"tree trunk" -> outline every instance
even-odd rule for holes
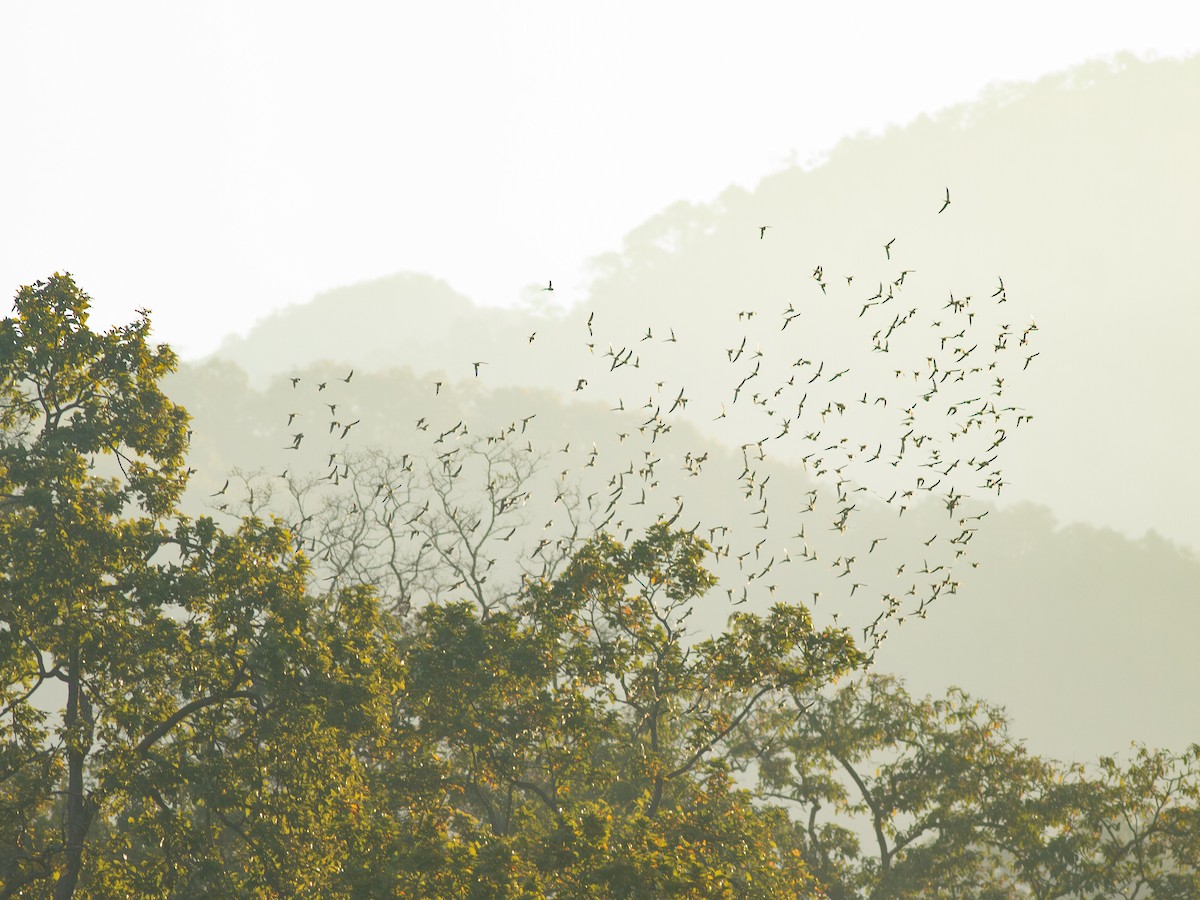
[[[92,806],[84,791],[84,772],[85,762],[92,743],[92,718],[90,705],[83,693],[79,668],[79,654],[76,646],[70,653],[67,704],[64,722],[67,735],[68,786],[66,800],[65,847],[65,866],[55,884],[54,900],[69,900],[74,894],[82,868],[84,842],[92,820],[93,812]]]

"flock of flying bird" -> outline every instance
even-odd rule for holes
[[[819,263],[808,272],[812,300],[793,299],[777,312],[741,308],[723,333],[733,337],[717,358],[685,346],[686,322],[626,330],[628,323],[615,323],[601,336],[595,310],[584,321],[587,372],[572,377],[563,392],[588,398],[601,383],[614,423],[604,435],[575,435],[561,447],[535,448],[537,410],[475,433],[458,410],[440,425],[430,414],[413,419],[412,429],[428,443],[421,452],[407,453],[336,509],[341,519],[361,519],[377,504],[373,522],[412,542],[411,558],[432,552],[452,568],[441,588],[480,587],[496,562],[486,545],[538,527],[518,517],[540,493],[543,504],[572,506],[556,533],[552,515],[523,552],[531,559],[556,549],[555,560],[565,560],[575,542],[603,529],[624,540],[658,518],[687,527],[685,482],[700,476],[725,486],[720,510],[742,502],[740,520],[709,526],[698,520],[690,529],[707,538],[733,604],[768,598],[797,581],[845,592],[833,621],[849,609],[872,653],[886,637],[888,621],[926,615],[930,602],[959,588],[955,574],[987,510],[977,494],[999,494],[1005,483],[998,457],[1011,432],[1033,417],[1006,399],[1006,385],[1039,355],[1028,349],[1038,326],[1011,324],[1003,280],[983,298],[954,294],[930,308],[928,295],[910,304],[900,297],[915,281],[915,269],[900,269],[846,303],[857,276],[846,275],[837,297],[830,293],[833,279]],[[355,480],[351,460],[341,449],[363,416],[338,414],[351,403],[331,397],[319,430],[328,445],[323,483],[333,487]],[[488,448],[514,447],[546,471],[546,488],[535,488],[532,467],[521,477],[500,477]],[[862,335],[865,343],[853,358],[836,361],[811,352],[825,327]],[[687,447],[672,466],[668,456],[680,449],[666,436],[682,421],[717,435],[711,447]],[[418,457],[442,480],[443,495],[420,497],[408,489]],[[718,397],[690,397],[682,381],[689,364],[709,383],[728,381]],[[291,410],[284,451],[298,451],[306,438],[303,410]],[[808,481],[799,486],[776,462],[799,463]],[[446,502],[450,486],[491,503]],[[476,382],[489,360],[474,360],[459,382]],[[303,536],[311,512],[295,528],[305,550],[316,551],[317,539]],[[452,556],[438,539],[461,540],[469,553]],[[882,265],[892,265],[896,238],[881,244]],[[931,537],[925,533],[931,509],[944,518]],[[677,491],[666,504],[655,499],[663,487]],[[432,382],[432,396],[445,399],[442,380]],[[765,242],[773,225],[760,225],[756,237]],[[806,565],[803,575],[787,576],[782,569]],[[675,354],[657,369],[659,351]],[[349,571],[343,560],[330,580]],[[292,390],[303,388],[301,377],[291,377]],[[937,214],[951,205],[948,189]],[[324,394],[331,381],[324,381],[312,393]],[[823,591],[810,590],[815,607]],[[355,372],[335,380],[349,385]],[[523,344],[535,346],[536,331]]]

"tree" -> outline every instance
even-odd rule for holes
[[[1098,895],[1128,898],[1153,897],[1182,898],[1200,895],[1200,751],[1195,743],[1180,753],[1133,744],[1131,758],[1124,764],[1110,756],[1102,757],[1094,767],[1062,767],[1044,802],[1057,812],[1057,826],[1017,847],[1014,866],[1035,893],[1045,896]]]
[[[702,565],[707,543],[661,522],[628,548],[603,534],[585,543],[558,579],[534,581],[508,610],[489,611],[469,602],[432,603],[417,612],[413,629],[402,642],[408,679],[405,698],[410,726],[447,761],[446,786],[452,806],[491,844],[502,842],[509,860],[522,860],[529,883],[558,896],[787,896],[808,879],[799,858],[781,852],[773,836],[783,826],[782,811],[759,811],[747,791],[735,789],[721,756],[727,739],[764,699],[781,691],[810,689],[846,673],[862,659],[844,630],[815,631],[804,607],[779,604],[765,615],[737,614],[726,633],[706,640],[690,640],[684,625],[695,604],[715,583]]]
[[[132,587],[145,573],[145,560],[165,541],[160,522],[179,497],[184,481],[181,469],[186,437],[186,415],[157,391],[156,382],[174,363],[173,353],[147,346],[148,320],[101,335],[87,329],[88,301],[68,276],[55,276],[17,293],[15,318],[6,319],[0,331],[0,426],[5,430],[0,455],[0,493],[4,502],[0,544],[6,576],[0,589],[4,624],[3,713],[14,725],[6,740],[6,779],[16,778],[28,785],[26,799],[48,799],[57,772],[67,778],[62,845],[53,849],[63,860],[54,895],[70,896],[80,874],[84,842],[98,807],[85,786],[85,765],[97,741],[97,716],[125,706],[123,671],[135,665],[141,648],[155,643],[160,622],[154,604],[140,603]],[[61,722],[52,724],[31,700],[51,680],[66,686],[66,708]],[[122,478],[101,478],[91,473],[104,453],[119,461]],[[30,871],[19,858],[31,849],[18,839],[17,869]],[[129,520],[121,515],[132,505],[146,514]],[[131,631],[141,631],[143,640],[130,644]]]
[[[144,854],[152,832],[162,850],[150,871],[159,888],[179,887],[198,855],[196,809],[202,806],[251,846],[266,882],[277,881],[280,895],[293,893],[283,874],[270,872],[271,861],[291,849],[257,836],[253,824],[281,816],[264,787],[311,780],[326,790],[341,775],[324,752],[310,758],[296,750],[265,765],[262,746],[282,747],[313,731],[313,722],[370,706],[331,692],[357,690],[387,674],[360,655],[378,633],[370,592],[345,596],[338,611],[357,610],[349,622],[325,615],[306,596],[306,568],[283,527],[248,517],[231,534],[175,513],[186,479],[187,413],[161,393],[158,382],[176,363],[170,348],[149,346],[149,318],[97,334],[88,327],[89,299],[66,274],[19,290],[13,316],[0,323],[0,719],[0,893],[70,896],[85,882],[102,893],[128,889],[129,853]],[[89,839],[106,834],[107,858],[88,857]],[[257,782],[258,791],[217,799],[240,783]],[[66,692],[62,714],[55,712],[54,685]],[[228,817],[235,807],[246,814],[241,823]],[[198,795],[191,811],[180,797]]]
[[[761,710],[737,751],[744,764],[755,763],[763,796],[791,804],[799,824],[803,859],[833,897],[984,896],[1193,896],[1198,887],[1196,861],[1200,745],[1177,755],[1140,748],[1127,768],[1106,757],[1096,768],[1063,764],[1034,755],[1009,734],[1005,712],[953,688],[944,699],[912,698],[895,677],[870,673],[833,692],[794,695],[790,707]]]

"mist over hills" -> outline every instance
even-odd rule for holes
[[[1200,56],[1186,60],[1096,62],[1026,85],[998,86],[980,100],[875,136],[848,138],[814,168],[795,167],[765,179],[752,191],[732,187],[711,204],[678,203],[627,235],[621,251],[593,260],[594,280],[587,296],[564,298],[574,306],[566,313],[533,288],[525,309],[503,310],[476,305],[430,275],[404,274],[333,291],[262,320],[247,336],[229,338],[217,356],[239,363],[258,385],[271,375],[321,359],[352,361],[365,369],[407,365],[418,371],[469,375],[473,359],[504,359],[487,371],[490,383],[548,387],[569,395],[576,380],[570,371],[584,318],[594,312],[605,321],[672,327],[692,341],[723,335],[730,310],[778,305],[816,293],[807,273],[818,264],[837,276],[857,274],[850,298],[868,295],[879,281],[883,242],[895,237],[895,261],[916,271],[909,282],[932,299],[950,292],[989,294],[1003,277],[1016,321],[1036,317],[1045,340],[1038,379],[1028,398],[1040,421],[1010,457],[1013,476],[1008,498],[1049,504],[1059,515],[1139,535],[1151,528],[1200,549],[1200,482],[1188,475],[1200,425],[1180,411],[1192,408],[1199,383],[1193,341],[1200,322],[1200,169],[1200,124],[1184,111],[1200,108]],[[537,331],[539,355],[512,354],[513,343]],[[944,217],[933,216],[946,184],[952,188],[953,204]],[[941,279],[924,278],[933,262]],[[759,241],[759,225],[772,225]]]
[[[1180,701],[1200,691],[1200,662],[1192,650],[1193,636],[1200,629],[1200,560],[1185,549],[1155,535],[1132,539],[1086,525],[1059,525],[1049,508],[1023,503],[1004,508],[986,507],[971,558],[980,564],[960,572],[961,585],[953,595],[941,596],[925,620],[912,617],[890,632],[876,665],[907,677],[913,690],[941,693],[950,683],[1009,707],[1018,734],[1028,737],[1032,749],[1072,760],[1118,751],[1134,739],[1179,748],[1196,739],[1192,717],[1180,714]],[[607,472],[622,466],[627,445],[616,432],[636,429],[638,419],[596,403],[563,404],[551,391],[524,388],[492,388],[474,381],[442,386],[436,393],[430,378],[407,369],[355,374],[349,384],[339,381],[346,373],[321,364],[296,371],[301,380],[275,379],[266,390],[254,389],[243,370],[228,362],[188,365],[167,383],[169,393],[195,416],[191,463],[197,468],[188,503],[192,511],[223,514],[218,507],[232,501],[228,514],[238,513],[248,496],[237,476],[225,493],[212,498],[231,471],[264,473],[252,482],[260,505],[283,471],[321,470],[326,453],[338,449],[338,433],[325,433],[321,406],[337,404],[337,416],[361,421],[352,433],[355,446],[425,454],[419,444],[459,421],[472,422],[474,434],[490,434],[498,423],[519,419],[537,408],[537,415],[520,435],[540,452],[547,485],[557,484],[560,465],[583,492],[598,491],[597,513],[610,492],[604,487]],[[674,507],[672,496],[687,494],[685,514],[677,524],[703,532],[720,523],[744,534],[757,534],[752,512],[726,489],[741,462],[738,452],[710,442],[706,473],[716,477],[697,478],[678,466],[679,458],[704,439],[685,423],[662,436],[655,446],[663,461],[657,500],[644,509],[646,522]],[[890,567],[906,563],[912,571],[945,558],[921,545],[927,535],[946,526],[944,511],[932,500],[916,507],[900,521],[882,519],[884,503],[876,501],[864,510],[869,533],[890,536],[871,559],[875,572],[859,565],[854,576],[902,583]],[[795,563],[777,566],[770,600],[794,600],[810,606],[818,623],[840,611],[842,624],[859,626],[878,604],[846,596],[846,583],[826,566],[800,562],[802,541],[783,539]],[[532,551],[544,519],[562,520],[554,495],[535,491],[535,501],[522,511],[527,528],[511,542],[492,544],[501,560],[495,580],[520,577],[510,563]],[[724,592],[738,590],[767,557],[719,560],[714,569],[723,581],[692,623],[700,631],[722,627],[733,607]],[[823,488],[802,469],[779,460],[767,469],[773,486],[786,498]],[[290,430],[283,415],[298,411],[295,427],[308,432],[301,453],[286,450]],[[601,470],[585,467],[596,439],[601,459],[622,461]],[[779,513],[781,534],[794,538],[795,522]],[[430,432],[414,427],[422,419],[434,421]]]
[[[733,187],[709,204],[676,203],[626,236],[620,252],[596,258],[588,295],[564,298],[532,288],[524,309],[480,307],[431,275],[403,274],[333,291],[264,319],[244,337],[230,338],[212,361],[186,366],[169,389],[196,417],[194,501],[201,505],[234,466],[270,471],[290,464],[281,414],[297,410],[289,374],[331,385],[312,405],[339,391],[340,421],[360,420],[357,444],[404,448],[419,418],[489,420],[492,428],[537,407],[537,432],[554,466],[558,445],[574,443],[573,468],[594,439],[606,457],[632,451],[613,437],[611,408],[629,394],[611,374],[609,353],[632,348],[684,382],[691,401],[660,453],[676,470],[658,489],[658,514],[671,514],[674,494],[689,498],[683,524],[708,526],[731,515],[725,498],[678,471],[677,460],[704,446],[722,466],[739,466],[736,431],[715,420],[729,405],[729,370],[712,365],[741,340],[769,355],[804,340],[832,359],[855,356],[850,333],[833,324],[903,272],[903,304],[937,311],[950,295],[989,298],[1002,280],[1014,331],[1037,319],[1040,355],[1019,386],[1019,404],[1037,416],[1005,445],[1007,484],[972,549],[981,567],[965,571],[955,596],[941,598],[929,617],[893,630],[877,664],[909,677],[915,690],[940,691],[951,682],[1007,706],[1034,749],[1072,759],[1118,750],[1132,739],[1178,747],[1197,738],[1179,702],[1200,692],[1200,666],[1189,643],[1200,625],[1200,485],[1191,470],[1199,427],[1189,413],[1200,383],[1192,345],[1199,324],[1200,126],[1200,56],[1186,60],[1097,62],[1026,85],[999,86],[979,100],[877,135],[848,138],[813,168],[798,166],[765,179],[752,191]],[[769,463],[775,488],[797,497],[815,484],[794,458],[780,452]],[[778,578],[778,597],[806,601],[830,579],[796,567]],[[936,511],[915,508],[905,528],[923,536]],[[803,315],[784,333],[774,317],[792,303]],[[747,572],[727,558],[719,572],[728,585]],[[855,392],[873,390],[872,374],[846,376]],[[729,609],[721,605],[702,624],[717,628]],[[936,213],[947,185],[953,201],[943,216]],[[353,385],[336,382],[353,367]]]

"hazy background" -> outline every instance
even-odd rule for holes
[[[743,5],[664,4],[572,9],[550,4],[405,6],[213,3],[199,6],[49,4],[0,10],[0,281],[12,291],[57,269],[73,271],[103,322],[127,322],[137,306],[152,308],[157,332],[191,362],[175,381],[179,397],[197,416],[197,497],[217,488],[231,467],[275,464],[289,372],[328,378],[357,366],[362,442],[392,440],[399,419],[419,416],[432,379],[445,380],[467,413],[492,405],[522,411],[535,396],[568,436],[605,412],[615,397],[598,378],[576,398],[586,316],[628,333],[675,328],[684,347],[727,339],[733,310],[789,303],[814,265],[872,281],[888,239],[923,302],[940,304],[944,285],[986,296],[1003,276],[1015,327],[1037,318],[1039,357],[1020,390],[1036,421],[1005,445],[1007,487],[980,539],[981,568],[925,622],[899,630],[880,661],[929,691],[953,682],[1009,707],[1036,749],[1077,757],[1118,749],[1131,738],[1176,746],[1195,739],[1200,670],[1192,644],[1200,622],[1200,481],[1195,472],[1200,253],[1200,15],[1173,3],[1141,3],[1134,18],[1084,8],[1010,3],[988,20],[955,4]],[[690,446],[712,437],[719,382],[699,373],[691,387]],[[955,201],[944,217],[935,214],[946,185]],[[826,334],[822,349],[838,353],[845,335]],[[479,381],[469,371],[475,359],[490,361]]]
[[[620,246],[623,235],[677,200],[711,201],[733,183],[749,189],[791,161],[813,166],[846,136],[881,130],[974,98],[997,82],[1025,81],[1115,52],[1174,55],[1200,50],[1200,12],[1174,0],[1124,5],[1022,2],[968,9],[957,3],[740,4],[682,2],[585,4],[390,3],[218,2],[201,4],[51,2],[0,6],[0,155],[0,283],[16,287],[64,266],[76,274],[113,322],[138,305],[154,308],[158,332],[188,355],[201,355],[266,313],[334,287],[407,270],[434,274],[480,305],[511,306],[526,286],[554,278],[564,304],[585,299],[587,259]],[[1174,115],[1194,123],[1190,109],[1177,108]]]

